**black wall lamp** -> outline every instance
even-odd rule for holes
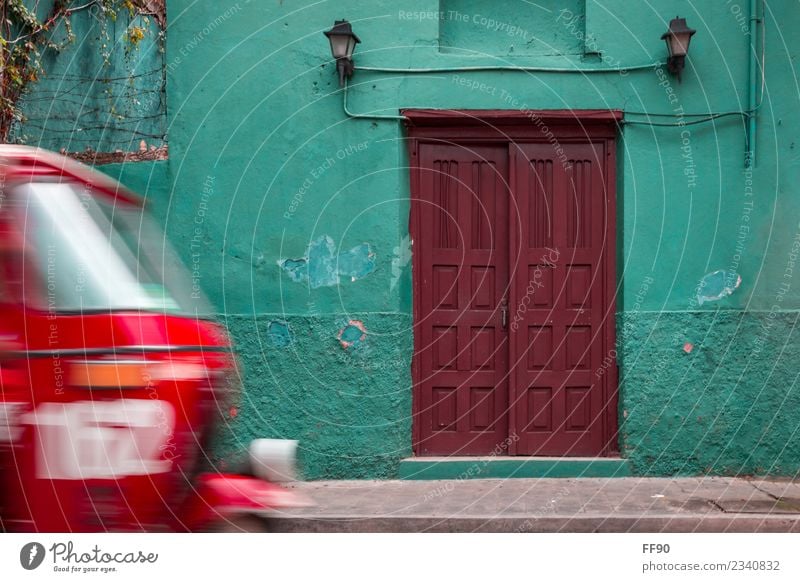
[[[360,43],[360,39],[352,31],[351,24],[346,20],[337,20],[332,28],[324,33],[330,42],[332,56],[336,59],[340,87],[344,86],[345,78],[351,78],[354,69],[352,59],[352,55],[355,49],[356,44]]]
[[[691,37],[696,33],[696,30],[689,28],[686,24],[685,18],[676,18],[671,20],[668,31],[661,36],[662,40],[665,40],[669,51],[669,58],[667,62],[668,70],[680,80],[682,71],[685,65],[685,58],[688,52]]]

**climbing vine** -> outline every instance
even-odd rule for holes
[[[96,10],[98,21],[107,23],[115,21],[119,12],[126,9],[132,17],[137,14],[150,15],[163,27],[165,23],[165,0],[50,0],[49,10],[40,5],[40,0],[0,0],[0,142],[7,142],[12,126],[23,119],[18,103],[30,86],[46,74],[43,64],[43,57],[47,51],[61,52],[76,40],[71,25],[71,17],[76,13],[88,10]],[[144,30],[138,26],[131,26],[127,33],[127,41],[135,48],[144,37]],[[104,42],[97,48],[108,61],[109,42]],[[102,33],[104,41],[109,41],[107,27]]]

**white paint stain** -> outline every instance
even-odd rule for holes
[[[699,306],[706,302],[720,300],[732,294],[741,285],[742,279],[740,275],[736,273],[723,270],[718,270],[703,276],[697,289],[697,299]]]

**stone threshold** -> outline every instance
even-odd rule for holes
[[[601,478],[630,477],[632,473],[629,461],[618,457],[570,457],[566,458],[540,457],[414,457],[401,460],[399,468],[399,478],[403,480],[498,479],[523,478]]]

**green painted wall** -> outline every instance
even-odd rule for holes
[[[99,152],[138,151],[142,140],[149,146],[161,147],[166,141],[165,60],[163,31],[152,16],[133,15],[127,8],[118,9],[114,16],[101,10],[98,5],[72,14],[70,19],[75,39],[70,43],[63,22],[53,31],[51,39],[56,45],[63,45],[63,50],[45,50],[42,56],[43,75],[19,103],[25,122],[14,126],[8,141],[38,146],[57,151],[82,152],[88,148]],[[45,18],[52,8],[53,0],[35,3],[40,18]],[[129,37],[134,29],[142,29],[144,36],[137,42],[132,42]]]
[[[220,455],[243,448],[250,437],[262,435],[300,438],[307,477],[392,477],[400,459],[411,455],[411,283],[408,256],[408,183],[403,129],[397,121],[350,119],[344,114],[324,31],[338,18],[348,18],[361,38],[356,65],[418,68],[494,64],[576,68],[574,73],[479,72],[417,75],[357,72],[348,98],[353,112],[396,115],[402,107],[494,109],[624,109],[628,120],[644,120],[632,112],[690,113],[739,111],[747,107],[748,43],[745,1],[675,0],[665,3],[591,0],[566,4],[543,0],[534,20],[523,2],[458,0],[242,2],[226,6],[183,0],[170,0],[166,56],[170,161],[123,172],[122,179],[147,193],[176,245],[224,316],[238,344],[245,377],[245,399],[224,432]],[[793,331],[800,309],[800,283],[793,280],[793,242],[800,229],[800,157],[795,150],[800,120],[798,69],[800,11],[791,0],[770,0],[766,14],[766,83],[758,120],[757,168],[744,172],[745,126],[739,115],[677,128],[624,125],[619,138],[618,294],[621,446],[637,474],[758,473],[795,474],[800,467],[796,340]],[[580,68],[645,64],[665,59],[666,50],[660,36],[677,13],[697,29],[682,83],[656,69],[583,74]],[[698,286],[705,276],[720,270],[727,272],[706,279],[703,296],[741,276],[739,288],[717,301],[697,301]],[[475,16],[494,17],[495,26],[484,26]],[[348,324],[363,321],[365,335]],[[523,27],[532,44],[510,26]],[[451,11],[459,12],[459,21],[446,21]],[[543,28],[540,11],[550,19]]]
[[[797,473],[800,448],[798,413],[800,406],[797,363],[799,356],[800,336],[796,329],[799,311],[784,311],[772,316],[767,312],[720,309],[699,311],[626,314],[622,318],[630,332],[624,341],[625,381],[622,390],[624,422],[621,443],[623,454],[631,459],[636,473],[645,475],[748,474],[792,475]],[[695,348],[688,354],[680,348],[685,341],[693,342]]]

